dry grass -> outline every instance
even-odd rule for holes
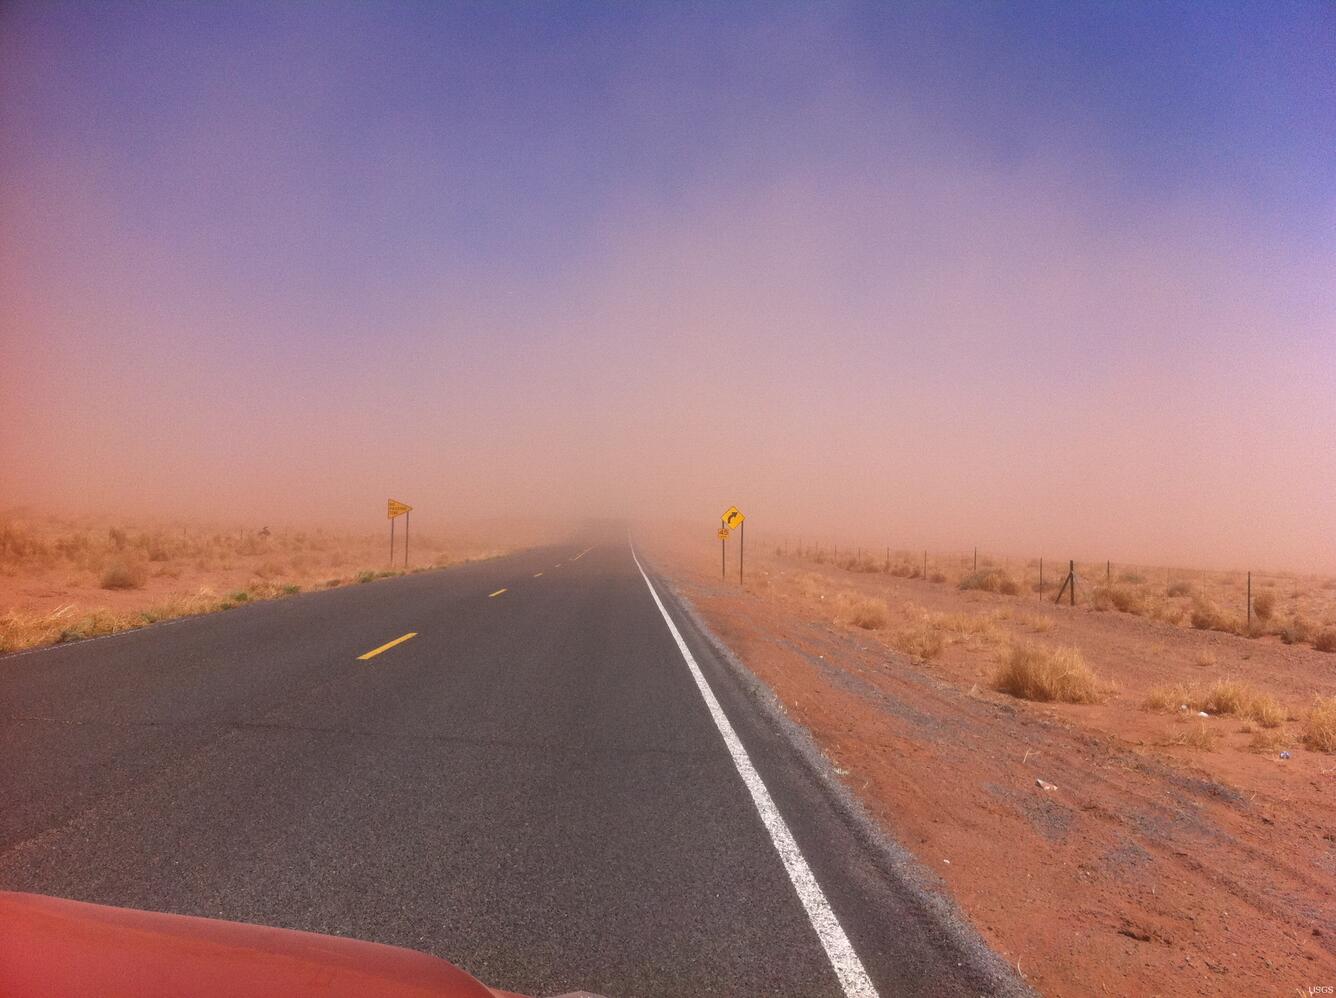
[[[1274,613],[1275,605],[1275,593],[1270,591],[1263,591],[1254,596],[1252,602],[1252,610],[1257,619],[1263,622],[1269,621]]]
[[[1185,709],[1195,712],[1203,711],[1209,714],[1237,716],[1247,719],[1269,729],[1281,726],[1288,717],[1288,712],[1272,695],[1261,692],[1237,680],[1225,679],[1217,681],[1204,689],[1193,685],[1179,684],[1153,687],[1147,692],[1142,704],[1144,710],[1163,713],[1181,712]]]
[[[1016,697],[1043,702],[1092,703],[1098,699],[1097,679],[1085,664],[1079,650],[1073,647],[1048,648],[1029,644],[1009,648],[992,680],[995,688]]]
[[[999,569],[986,569],[968,574],[962,578],[958,585],[961,590],[977,590],[1008,595],[1016,595],[1020,593],[1020,586],[1009,574]]]
[[[1336,653],[1336,627],[1325,627],[1317,633],[1313,639],[1313,645],[1316,650],[1328,653]]]
[[[1285,644],[1303,643],[1315,640],[1316,636],[1314,625],[1304,617],[1298,614],[1294,614],[1289,621],[1282,625],[1277,633]]]
[[[1147,693],[1143,701],[1143,709],[1159,713],[1169,713],[1179,711],[1190,706],[1194,697],[1189,687],[1181,684],[1152,687]]]
[[[910,655],[925,660],[936,658],[943,650],[946,645],[946,637],[941,631],[925,621],[913,627],[901,631],[895,636],[894,643],[896,647]]]
[[[1320,697],[1315,698],[1313,706],[1304,718],[1303,741],[1306,746],[1315,751],[1331,753],[1336,751],[1336,696]]]
[[[1209,728],[1206,723],[1201,721],[1184,726],[1182,730],[1172,733],[1168,739],[1168,744],[1196,749],[1204,751],[1209,751],[1213,749],[1219,737],[1219,733]]]
[[[1194,659],[1193,664],[1198,667],[1214,667],[1217,663],[1217,658],[1214,652],[1210,650],[1203,650],[1198,652]]]
[[[913,624],[897,633],[892,643],[902,651],[923,659],[934,659],[949,645],[960,643],[972,648],[995,646],[1004,639],[997,625],[1001,615],[997,612],[984,614],[930,612],[920,607],[911,606],[909,611],[917,617]]]
[[[1191,616],[1191,623],[1194,628],[1201,630],[1212,630],[1230,633],[1238,633],[1241,629],[1241,622],[1225,612],[1215,603],[1202,597],[1195,598]]]
[[[128,561],[124,559],[113,559],[103,569],[99,578],[100,588],[111,590],[142,589],[146,583],[148,578],[147,570],[141,563]]]
[[[1275,698],[1268,694],[1257,694],[1248,706],[1247,716],[1264,728],[1271,729],[1280,727],[1288,718],[1288,712]]]
[[[1091,604],[1096,610],[1105,611],[1112,609],[1140,616],[1148,613],[1148,605],[1144,594],[1139,590],[1119,585],[1097,587],[1092,593]]]
[[[879,630],[885,628],[889,622],[889,610],[885,601],[873,598],[859,598],[849,601],[847,615],[849,622],[855,626],[869,630]]]
[[[1253,691],[1243,683],[1235,680],[1218,680],[1208,688],[1200,701],[1199,709],[1213,714],[1240,715],[1244,714],[1253,695]]]
[[[1273,753],[1292,746],[1294,742],[1293,736],[1287,732],[1278,730],[1254,731],[1247,747],[1250,751],[1262,753]]]
[[[1194,589],[1190,582],[1182,580],[1177,580],[1169,583],[1166,590],[1167,597],[1189,597],[1194,595]]]
[[[320,531],[219,530],[211,527],[177,525],[170,527],[92,526],[95,521],[37,517],[20,520],[0,520],[0,575],[39,582],[66,602],[52,608],[52,595],[35,602],[42,612],[23,606],[0,607],[0,653],[117,632],[156,621],[224,609],[250,601],[288,595],[306,589],[346,583],[367,565],[384,563],[387,554],[383,534],[349,535]],[[450,555],[444,545],[419,537],[423,552],[437,550],[439,564],[495,555],[495,548],[463,543]],[[365,569],[366,578],[379,578],[390,573]]]
[[[1021,614],[1015,618],[1017,624],[1035,633],[1046,633],[1052,630],[1055,624],[1053,618],[1039,614]]]

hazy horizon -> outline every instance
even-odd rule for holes
[[[272,510],[297,505],[313,523],[382,525],[388,495],[416,505],[424,531],[453,517],[698,519],[707,534],[726,505],[740,504],[760,535],[820,538],[1162,564],[1336,571],[1336,16],[1328,5],[745,6],[205,6],[10,4],[0,9],[0,505],[293,523]]]

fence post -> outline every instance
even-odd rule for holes
[[[978,565],[977,550],[977,544],[973,550],[973,571],[977,572]]]
[[[1044,586],[1043,581],[1043,560],[1040,556],[1039,563],[1039,598],[1042,603]]]
[[[1251,617],[1252,609],[1251,586],[1251,572],[1249,571],[1247,575],[1247,631],[1251,634]]]
[[[1074,568],[1074,559],[1069,562],[1069,575],[1071,582],[1070,601],[1070,605],[1074,607],[1076,602],[1076,578]]]

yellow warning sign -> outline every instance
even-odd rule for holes
[[[392,519],[409,512],[413,507],[393,499],[388,499],[388,518]]]
[[[721,540],[727,540],[729,534],[729,530],[725,527],[721,526],[717,532],[717,537]]]
[[[722,514],[722,520],[725,527],[729,529],[735,529],[741,525],[745,519],[744,515],[736,506],[732,506]]]

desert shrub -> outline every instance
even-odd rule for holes
[[[1275,593],[1268,591],[1264,591],[1254,596],[1252,602],[1253,612],[1260,621],[1268,621],[1273,615],[1275,604]]]
[[[0,524],[0,563],[17,562],[31,558],[39,558],[45,553],[43,544],[29,532],[12,524]]]
[[[147,580],[147,572],[142,565],[122,559],[115,559],[104,566],[99,581],[101,588],[112,590],[133,589],[143,588]]]
[[[1124,571],[1119,574],[1118,579],[1120,583],[1137,585],[1142,584],[1146,581],[1145,577],[1138,573],[1131,571]]]
[[[1289,712],[1273,697],[1268,694],[1256,694],[1247,706],[1246,715],[1249,719],[1268,729],[1279,728],[1286,720]]]
[[[1218,738],[1218,733],[1209,729],[1205,722],[1197,722],[1186,726],[1182,731],[1174,735],[1169,739],[1171,744],[1207,751],[1213,749]]]
[[[172,555],[172,550],[167,540],[159,532],[152,535],[145,535],[140,538],[138,545],[144,550],[149,561],[157,563],[170,561]]]
[[[934,571],[929,574],[928,581],[935,583],[943,583],[947,581],[945,574],[939,571]]]
[[[1336,627],[1323,627],[1313,638],[1313,647],[1319,651],[1330,653],[1336,653]]]
[[[1190,706],[1195,697],[1190,689],[1182,684],[1152,687],[1147,693],[1142,705],[1145,710],[1162,713],[1176,712],[1185,706]]]
[[[1247,686],[1239,681],[1226,679],[1217,681],[1210,686],[1200,701],[1198,708],[1213,714],[1225,714],[1234,715],[1243,714],[1252,697],[1251,692]]]
[[[1191,623],[1194,628],[1204,630],[1213,630],[1231,633],[1236,633],[1239,629],[1238,623],[1216,604],[1203,598],[1197,598],[1194,603],[1191,615]]]
[[[1257,723],[1266,728],[1275,728],[1284,723],[1288,715],[1284,707],[1270,694],[1262,693],[1237,680],[1227,679],[1217,681],[1204,690],[1198,686],[1181,684],[1154,687],[1148,691],[1142,705],[1144,709],[1156,712],[1178,712],[1185,708],[1195,712],[1204,711],[1210,714],[1238,716]]]
[[[1278,633],[1284,643],[1289,644],[1304,643],[1314,639],[1314,626],[1306,619],[1296,613],[1290,620],[1281,626]]]
[[[1085,664],[1079,650],[1073,647],[1048,648],[1028,644],[1010,647],[993,678],[995,688],[1016,697],[1043,702],[1093,703],[1098,699],[1097,680]]]
[[[377,577],[377,573],[372,570],[361,570],[356,577],[356,582],[361,583],[368,583],[375,580]]]
[[[1181,605],[1168,601],[1164,601],[1156,604],[1148,604],[1148,615],[1154,619],[1177,625],[1181,623],[1186,615],[1186,608]]]
[[[1292,736],[1286,732],[1275,730],[1255,731],[1248,745],[1249,751],[1269,753],[1285,748],[1293,743]]]
[[[1192,596],[1194,591],[1191,583],[1183,580],[1177,580],[1169,583],[1166,592],[1169,597],[1181,597]]]
[[[902,631],[897,634],[894,642],[896,646],[908,654],[923,659],[931,659],[939,656],[945,646],[945,639],[942,633],[929,623],[925,622],[913,627]]]
[[[1008,595],[1017,595],[1020,591],[1019,585],[1004,571],[996,569],[988,569],[970,573],[962,578],[959,584],[960,590],[977,590]]]
[[[973,640],[981,644],[994,644],[1001,641],[1001,635],[996,625],[999,616],[995,613],[983,614],[975,614],[962,612],[952,613],[926,613],[924,619],[929,625],[952,636]]]
[[[889,620],[889,611],[885,601],[871,598],[865,598],[854,601],[849,608],[849,622],[861,628],[871,630],[877,630],[885,627]]]
[[[1124,586],[1098,586],[1094,591],[1091,598],[1092,606],[1097,610],[1115,609],[1122,612],[1145,616],[1147,606],[1144,596],[1137,590]]]
[[[1217,663],[1217,658],[1214,652],[1210,650],[1203,650],[1198,652],[1194,660],[1193,664],[1199,667],[1214,667]]]
[[[1304,719],[1303,740],[1307,747],[1316,751],[1329,752],[1336,752],[1336,696],[1322,697],[1315,697],[1313,706]]]

